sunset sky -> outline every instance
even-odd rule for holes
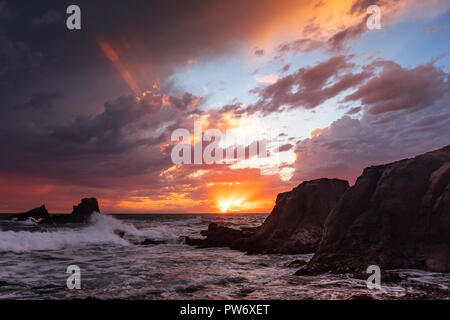
[[[168,213],[271,212],[277,193],[287,191],[304,181],[323,177],[347,179],[352,185],[365,167],[410,157],[450,144],[450,2],[446,0],[353,0],[343,1],[261,0],[109,1],[36,1],[0,0],[0,146],[0,212],[20,212],[45,204],[49,212],[68,212],[83,197],[98,197],[102,211],[109,213]],[[256,141],[269,132],[271,144],[279,147],[280,168],[271,175],[261,175],[260,164],[250,160],[230,164],[174,164],[171,159],[172,148],[171,133],[179,127],[193,133],[194,121],[201,121],[204,129],[232,130],[240,142]],[[82,14],[82,29],[69,31],[66,27],[66,7],[71,4],[79,4]],[[381,10],[381,29],[369,30],[366,24],[368,5],[377,4]]]

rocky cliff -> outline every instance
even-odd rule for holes
[[[413,268],[442,272],[450,272],[450,145],[442,149],[412,158],[385,165],[366,168],[353,187],[349,189],[327,218],[324,233],[318,249],[309,264],[304,268],[296,274],[315,274],[329,271],[338,273],[345,272],[361,272],[371,265],[379,265],[382,269]]]

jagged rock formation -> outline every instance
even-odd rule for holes
[[[45,219],[40,222],[42,224],[54,224],[77,223],[85,223],[89,222],[89,219],[94,212],[100,212],[99,206],[96,198],[84,198],[79,205],[73,207],[73,212],[69,215],[55,215],[48,217],[50,218]]]
[[[357,180],[356,184],[347,191],[339,203],[328,216],[322,240],[313,258],[307,266],[299,270],[297,274],[315,274],[329,271],[337,273],[350,272],[361,272],[374,263],[383,269],[414,268],[440,272],[450,272],[450,145],[439,150],[412,158],[388,164],[366,168]]]
[[[348,182],[336,179],[319,179],[304,182],[289,192],[282,193],[277,196],[276,204],[272,212],[262,225],[257,228],[247,228],[238,230],[211,224],[207,231],[201,232],[207,239],[186,239],[186,243],[203,247],[228,247],[253,253],[309,253],[314,252],[320,242],[325,221],[329,213],[349,187]]]
[[[37,221],[48,218],[49,216],[48,212],[45,207],[45,205],[42,205],[41,207],[33,209],[29,211],[24,213],[20,213],[9,217],[9,219],[19,221],[25,221],[29,219],[32,219]]]

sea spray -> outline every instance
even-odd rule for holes
[[[110,217],[95,213],[92,218],[91,224],[83,228],[71,228],[67,227],[55,229],[47,229],[44,231],[35,232],[27,231],[4,231],[0,232],[0,251],[24,252],[38,250],[56,250],[68,247],[74,247],[89,244],[104,244],[129,245],[128,241],[118,236],[114,231],[117,227],[133,232],[135,228]]]
[[[149,238],[161,240],[166,240],[172,243],[176,243],[176,241],[171,241],[178,237],[167,225],[160,225],[143,229],[137,229],[134,225],[123,222],[111,216],[98,213],[94,213],[91,217],[90,224],[84,227],[60,227],[56,229],[46,227],[45,231],[0,231],[0,252],[22,252],[42,250],[57,250],[69,247],[74,247],[92,244],[108,244],[126,246],[131,244],[126,238]],[[28,225],[31,224],[31,221],[19,223]],[[126,237],[121,237],[117,231],[122,232]],[[189,223],[195,222],[191,220]]]

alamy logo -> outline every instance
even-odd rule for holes
[[[366,273],[371,274],[367,280],[367,288],[371,290],[375,289],[380,290],[381,288],[381,271],[379,266],[375,265],[371,265],[367,268]]]
[[[79,290],[81,289],[81,268],[76,265],[71,265],[67,268],[66,272],[67,274],[71,274],[66,281],[67,287],[70,290],[76,289]]]
[[[367,13],[372,15],[368,16],[367,23],[366,23],[369,30],[380,29],[381,29],[381,10],[379,6],[375,5],[370,5],[367,9]]]
[[[81,28],[81,10],[79,6],[77,5],[71,5],[67,8],[66,13],[71,15],[66,19],[66,25],[69,30],[80,30]]]
[[[271,131],[266,131],[263,135],[254,133],[253,137],[247,136],[236,136],[231,130],[227,130],[226,135],[217,129],[208,129],[203,133],[202,121],[194,121],[194,132],[192,137],[188,129],[179,128],[172,132],[171,139],[172,142],[178,142],[173,148],[171,154],[171,159],[174,164],[205,164],[209,165],[216,164],[236,164],[242,161],[253,161],[256,167],[259,167],[261,175],[272,175],[277,172],[280,161],[279,156],[279,148],[277,143],[273,143],[274,139],[271,135]]]

